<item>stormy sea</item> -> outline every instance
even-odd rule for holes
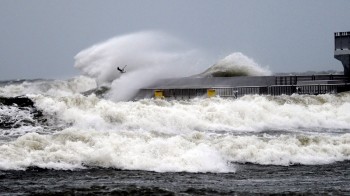
[[[154,82],[155,78],[184,76],[203,77],[246,75],[267,75],[272,74],[241,53],[233,53],[219,61],[203,72],[198,71],[200,52],[186,49],[179,41],[158,32],[142,32],[116,37],[83,50],[75,56],[75,66],[83,75],[67,79],[10,80],[0,82],[0,195],[185,195],[350,195],[350,93],[315,95],[267,96],[249,95],[238,98],[200,97],[188,100],[147,99],[133,100],[133,95],[141,87]],[[126,66],[126,73],[119,73],[115,66]],[[194,69],[184,69],[176,65],[193,65]],[[138,45],[128,44],[137,41]]]

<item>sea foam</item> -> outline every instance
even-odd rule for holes
[[[275,97],[265,96],[246,96],[236,100],[216,98],[210,99],[196,99],[187,101],[143,100],[135,102],[114,102],[91,95],[86,97],[79,94],[62,97],[57,97],[38,95],[32,95],[35,105],[47,115],[54,115],[61,121],[66,123],[66,128],[62,131],[51,133],[27,133],[10,142],[0,145],[0,169],[25,169],[31,166],[58,169],[72,169],[90,167],[107,167],[122,169],[155,171],[160,172],[233,172],[237,169],[234,163],[247,163],[280,165],[303,164],[307,165],[328,164],[337,161],[350,160],[350,136],[347,132],[350,128],[350,116],[348,112],[350,108],[350,93],[345,93],[338,95],[321,95],[317,96],[301,95]]]
[[[53,96],[61,97],[62,96],[66,96],[83,92],[91,89],[96,88],[96,80],[89,77],[82,76],[78,76],[67,80],[45,80],[25,81],[18,83],[2,86],[0,89],[0,97],[9,97],[24,96],[30,94],[37,94]]]
[[[114,168],[132,170],[142,170],[162,172],[234,172],[236,168],[233,163],[246,163],[279,165],[304,164],[309,165],[326,164],[350,159],[350,134],[333,136],[329,135],[304,135],[254,136],[216,135],[200,132],[193,132],[188,134],[174,135],[159,134],[154,132],[111,130],[100,131],[89,129],[70,128],[52,135],[40,135],[36,133],[29,133],[10,143],[0,146],[0,169],[25,169],[31,166],[56,169],[76,169],[90,167]]]

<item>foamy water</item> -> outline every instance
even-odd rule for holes
[[[101,126],[102,129],[111,126],[120,126],[127,129],[142,129],[148,131],[156,131],[166,133],[186,133],[189,131],[218,131],[222,130],[231,131],[251,131],[255,132],[270,129],[327,128],[346,129],[350,127],[350,116],[347,111],[350,109],[350,96],[347,92],[341,95],[321,95],[317,96],[301,95],[283,96],[279,97],[261,96],[246,96],[240,99],[224,99],[220,98],[204,99],[198,98],[198,99],[183,101],[172,101],[147,99],[134,102],[115,102],[103,99],[100,99],[93,95],[86,97],[82,95],[78,94],[68,97],[49,97],[40,95],[30,97],[36,102],[36,106],[48,113],[56,114],[65,121],[72,122],[76,125],[80,125],[84,128],[89,127]],[[91,118],[92,124],[83,121]]]
[[[95,79],[88,77],[83,76],[79,76],[68,80],[43,80],[29,81],[25,81],[18,83],[2,86],[0,88],[0,97],[13,97],[31,94],[39,94],[53,96],[66,96],[74,94],[83,92],[91,89],[96,88],[96,83]]]
[[[23,133],[15,140],[6,142],[0,146],[0,169],[23,169],[33,166],[57,169],[73,169],[89,167],[98,167],[165,172],[169,171],[208,172],[233,172],[237,169],[234,163],[247,163],[281,165],[300,164],[312,165],[333,163],[350,159],[350,135],[347,131],[350,127],[350,116],[347,112],[350,108],[350,94],[309,96],[299,95],[275,97],[257,96],[246,96],[236,100],[219,98],[205,99],[197,99],[186,101],[142,100],[135,102],[115,102],[99,98],[94,95],[86,96],[77,93],[67,96],[56,96],[37,94],[29,95],[38,109],[42,110],[45,115],[54,116],[67,127],[61,131],[44,133],[30,132],[23,128]]]
[[[279,165],[302,164],[312,165],[317,164],[327,164],[350,159],[350,134],[334,136],[321,135],[313,136],[301,135],[297,136],[293,135],[265,136],[261,137],[251,136],[216,135],[194,132],[190,134],[170,135],[165,135],[154,132],[103,130],[69,128],[54,135],[40,135],[36,133],[29,133],[6,145],[2,145],[0,154],[1,158],[0,165],[1,169],[24,169],[30,166],[58,169],[72,169],[97,166],[102,167],[135,170],[142,170],[164,172],[168,171],[209,172],[230,172],[235,171],[235,166],[230,162],[265,164]]]

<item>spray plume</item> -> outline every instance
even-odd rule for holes
[[[116,101],[123,101],[128,100],[134,96],[139,89],[148,85],[160,79],[176,77],[181,77],[193,75],[196,77],[222,77],[247,76],[270,75],[271,72],[261,67],[251,59],[240,53],[234,53],[224,58],[201,74],[196,75],[200,69],[199,65],[205,65],[205,58],[203,54],[195,49],[189,49],[187,44],[167,34],[157,31],[144,31],[142,32],[134,33],[116,37],[95,45],[82,51],[75,56],[75,67],[79,69],[86,75],[95,78],[98,86],[110,86],[109,99]],[[120,67],[123,68],[127,64],[126,73],[122,73],[116,68]]]
[[[227,56],[219,61],[211,67],[201,74],[197,75],[200,77],[225,77],[246,76],[264,76],[271,75],[271,72],[267,69],[260,66],[252,59],[239,52],[235,52]]]
[[[75,56],[75,67],[79,69],[85,74],[96,79],[98,85],[111,85],[111,90],[109,95],[112,100],[118,101],[130,99],[136,92],[140,88],[157,80],[162,78],[173,77],[178,77],[193,74],[197,72],[200,58],[200,54],[197,50],[187,49],[186,44],[171,36],[158,31],[145,31],[116,37],[101,43],[95,45],[82,51]],[[127,64],[126,73],[120,73],[116,67],[123,67]]]

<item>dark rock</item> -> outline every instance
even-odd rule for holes
[[[30,99],[28,97],[20,96],[18,97],[0,97],[0,104],[8,106],[12,106],[25,107],[34,107],[34,102]]]
[[[33,126],[39,122],[45,122],[46,120],[47,119],[43,118],[43,113],[35,107],[34,103],[30,98],[23,96],[19,96],[21,97],[0,97],[0,108],[4,108],[5,107],[9,108],[13,108],[14,111],[23,111],[24,113],[28,113],[28,116],[19,115],[7,114],[3,114],[5,113],[0,114],[0,127],[1,129],[5,129],[18,128],[22,126],[26,126],[30,125]]]

